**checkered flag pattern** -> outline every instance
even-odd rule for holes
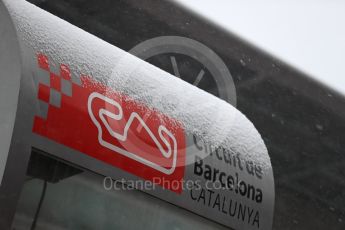
[[[60,109],[63,96],[72,97],[72,88],[73,84],[81,85],[81,79],[71,74],[71,72],[68,66],[63,64],[56,64],[49,60],[48,57],[42,54],[38,54],[37,57],[38,67],[39,67],[36,73],[34,73],[34,78],[37,84],[38,90],[38,97],[39,101],[40,111],[38,115],[43,118],[47,117],[48,110],[51,105]]]

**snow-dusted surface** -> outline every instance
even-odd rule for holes
[[[44,53],[58,62],[68,64],[73,72],[91,76],[100,81],[109,85],[114,89],[144,103],[148,106],[182,122],[187,132],[200,134],[213,145],[221,145],[240,153],[248,160],[252,160],[266,169],[271,169],[270,160],[266,148],[260,135],[249,120],[236,109],[229,104],[143,61],[56,17],[22,0],[5,0],[14,21],[22,47],[29,47],[35,51]]]

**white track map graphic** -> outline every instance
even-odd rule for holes
[[[132,112],[123,130],[123,134],[114,132],[107,121],[105,117],[106,115],[112,119],[120,121],[123,117],[123,111],[121,105],[115,101],[97,92],[93,92],[88,99],[88,112],[92,121],[96,126],[98,130],[98,140],[101,145],[134,160],[142,163],[148,166],[168,175],[172,174],[176,168],[177,154],[177,143],[176,139],[170,131],[164,126],[160,125],[158,129],[158,133],[160,138],[168,148],[168,151],[165,150],[142,118],[136,112]],[[128,132],[131,125],[135,118],[137,119],[150,136],[164,157],[167,158],[173,157],[173,162],[171,168],[169,169],[148,160],[134,153],[128,151],[124,149],[118,147],[108,142],[103,140],[103,132],[100,124],[93,113],[92,108],[92,103],[95,98],[100,99],[114,106],[118,109],[119,113],[115,114],[105,109],[100,109],[98,112],[99,117],[107,129],[111,136],[121,141],[126,141],[128,136]],[[171,138],[173,142],[173,148],[168,140],[164,137],[163,132]]]

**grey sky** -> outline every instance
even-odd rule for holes
[[[337,90],[345,93],[345,0],[263,0],[259,1],[249,0],[175,0],[213,21],[221,26],[288,63]]]

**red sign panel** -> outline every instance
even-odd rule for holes
[[[39,68],[45,72],[49,83],[39,83],[38,92],[38,98],[41,104],[46,105],[47,113],[35,116],[33,132],[92,157],[145,179],[157,182],[164,187],[169,184],[169,189],[180,194],[182,190],[182,180],[184,176],[185,150],[185,133],[181,123],[156,110],[150,108],[139,102],[134,100],[127,96],[119,93],[87,76],[80,76],[81,82],[73,81],[69,68],[65,65],[60,65],[59,73],[53,73],[47,57],[41,54],[37,56]],[[172,182],[177,183],[179,186],[171,186]]]

